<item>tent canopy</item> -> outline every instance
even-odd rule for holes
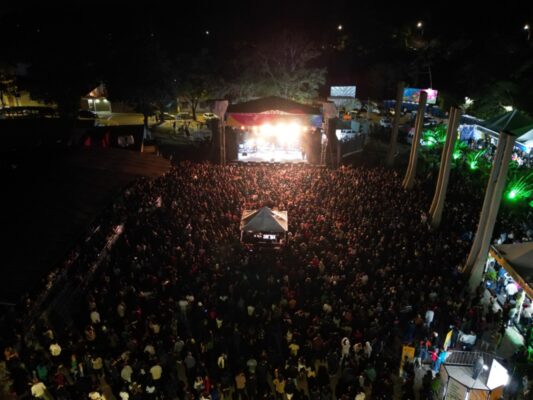
[[[521,136],[517,138],[517,141],[521,142],[530,147],[533,147],[533,124],[522,129],[526,131]]]
[[[504,131],[518,137],[522,136],[530,130],[533,123],[533,119],[526,115],[516,110],[513,110],[490,119],[483,122],[482,125],[489,129],[497,132]]]
[[[526,243],[510,244],[492,246],[491,253],[502,266],[504,266],[507,271],[513,278],[526,292],[528,296],[533,297],[533,242],[524,242]]]
[[[266,207],[264,207],[258,210],[245,210],[242,215],[240,227],[241,231],[267,232],[272,233],[282,233],[288,231],[288,220],[287,211],[276,211]]]

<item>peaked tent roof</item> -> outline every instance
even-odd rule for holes
[[[245,210],[241,219],[240,230],[245,231],[265,232],[280,233],[288,231],[288,222],[287,211],[274,211],[267,207],[264,207],[258,210]]]
[[[523,243],[498,245],[493,247],[493,254],[500,264],[504,266],[509,273],[520,285],[530,297],[533,297],[533,242],[525,242]]]
[[[533,141],[533,124],[523,128],[523,130],[526,132],[521,135],[521,136],[517,138],[517,141],[524,143],[530,142]]]
[[[533,119],[517,110],[513,110],[485,121],[481,124],[485,127],[497,132],[504,131],[508,132],[517,137],[521,136],[530,130],[533,123]]]
[[[262,112],[274,110],[292,114],[316,115],[320,115],[321,113],[319,109],[311,106],[280,97],[270,96],[249,101],[237,104],[233,104],[228,107],[227,113],[262,113]]]

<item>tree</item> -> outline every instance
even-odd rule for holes
[[[175,79],[176,83],[176,92],[178,96],[183,98],[189,103],[191,110],[193,119],[196,120],[197,109],[200,103],[212,99],[220,99],[225,97],[229,91],[229,86],[221,75],[219,70],[215,67],[215,63],[212,57],[206,51],[199,54],[190,54],[180,57],[178,70],[178,75]]]
[[[73,34],[80,31],[79,27],[84,25],[86,14],[67,7],[63,9],[53,9],[53,6],[43,6],[36,18],[31,22],[36,27],[29,32],[20,35],[19,50],[13,49],[16,53],[16,61],[22,61],[29,64],[25,76],[20,77],[20,87],[29,91],[32,98],[46,103],[55,104],[62,118],[70,121],[76,118],[80,107],[80,98],[93,89],[99,82],[97,71],[97,65],[100,55],[95,49],[86,47],[72,41]]]
[[[17,94],[16,77],[14,71],[12,67],[5,64],[0,64],[0,104],[2,108],[6,106],[4,98],[5,95],[11,95],[15,96]]]
[[[80,107],[80,99],[94,88],[99,82],[94,70],[94,64],[81,55],[78,57],[72,54],[66,56],[55,54],[57,55],[34,61],[30,66],[28,71],[28,75],[25,81],[25,88],[28,89],[32,98],[47,103],[56,105],[59,113],[62,118],[71,120],[76,118]]]
[[[505,111],[504,106],[515,106],[515,101],[518,91],[518,86],[516,83],[505,80],[504,80],[484,85],[479,91],[474,101],[472,108],[472,112],[477,116],[481,118],[490,118],[503,113]]]
[[[129,37],[116,38],[113,48],[109,49],[110,55],[110,62],[105,72],[104,79],[109,90],[111,100],[122,101],[131,105],[144,116],[144,126],[148,127],[148,118],[164,103],[175,99],[175,93],[173,89],[173,65],[167,54],[153,37],[141,37],[134,41],[135,45],[133,48],[130,44],[134,39]]]
[[[285,32],[277,37],[270,38],[268,42],[261,43],[255,50],[255,62],[251,64],[257,72],[250,74],[256,76],[260,84],[258,89],[262,91],[261,95],[269,95],[278,96],[302,102],[306,102],[318,97],[318,88],[326,82],[326,69],[313,66],[312,62],[316,60],[320,54],[314,44],[295,34]]]

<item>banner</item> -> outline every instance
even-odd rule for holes
[[[403,103],[412,103],[417,104],[419,103],[420,93],[423,91],[427,93],[427,104],[432,105],[436,104],[438,94],[437,90],[430,89],[410,88],[405,88],[403,95]]]
[[[450,346],[453,332],[453,330],[451,330],[447,333],[443,346],[444,350],[447,351],[449,346]]]
[[[337,118],[337,111],[336,106],[334,103],[328,102],[323,102],[323,112],[325,120],[332,118]]]
[[[229,102],[226,100],[217,100],[219,101],[215,101],[213,112],[222,122],[224,119],[224,117],[228,107]]]
[[[410,362],[414,362],[415,351],[414,347],[404,345],[402,348],[401,362],[400,365],[400,376],[402,376],[403,372],[403,367],[406,360]]]

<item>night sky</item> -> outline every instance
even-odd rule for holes
[[[223,64],[254,43],[267,41],[279,31],[292,31],[326,50],[317,63],[328,68],[327,84],[353,84],[372,95],[389,96],[395,88],[391,83],[404,78],[405,72],[400,65],[407,65],[421,53],[405,51],[406,37],[417,37],[432,44],[433,88],[452,91],[459,96],[474,88],[512,75],[511,65],[532,62],[533,38],[528,43],[524,25],[533,23],[533,2],[518,1],[492,5],[486,2],[474,9],[465,2],[425,2],[418,6],[413,2],[397,2],[390,4],[383,2],[333,1],[275,1],[104,2],[72,2],[68,5],[51,2],[1,4],[0,19],[4,34],[9,31],[11,40],[4,44],[3,56],[6,61],[34,60],[55,54],[84,51],[102,56],[98,62],[105,64],[105,48],[114,43],[134,52],[139,41],[152,40],[171,54],[179,54],[201,48],[208,49]],[[416,83],[422,86],[430,85],[426,77],[421,76]],[[378,75],[387,82],[385,89],[376,83]],[[423,21],[423,30],[417,30],[416,21]],[[475,76],[475,83],[467,76]],[[343,27],[341,32],[337,28],[340,23]]]

